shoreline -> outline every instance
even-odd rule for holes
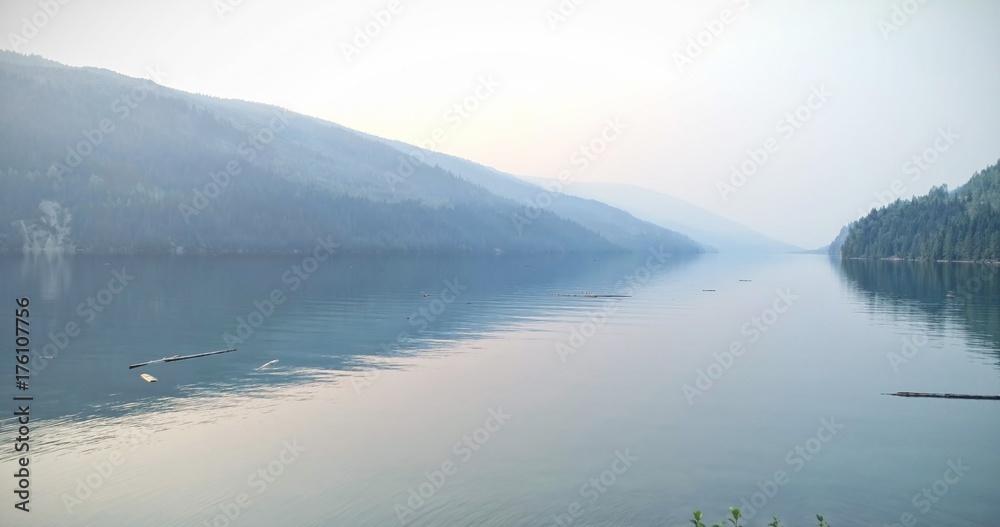
[[[872,261],[876,260],[881,261],[907,262],[930,263],[944,263],[971,264],[1000,265],[1000,260],[957,260],[935,259],[920,259],[896,257],[884,257],[880,258],[868,257],[841,257],[842,260],[868,260]]]

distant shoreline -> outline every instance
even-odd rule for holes
[[[270,250],[186,250],[182,252],[165,250],[108,251],[103,250],[45,251],[29,251],[6,249],[0,249],[0,257],[10,256],[57,257],[216,257],[267,256],[281,257],[310,255],[314,250],[300,249]],[[404,256],[435,256],[516,257],[581,256],[642,254],[643,251],[624,248],[609,250],[596,250],[508,251],[497,252],[491,251],[452,249],[424,250],[393,250],[389,249],[373,250],[348,248],[336,251],[333,256],[347,257],[360,256],[364,257],[371,256],[397,257]],[[671,252],[669,257],[685,257],[711,254],[704,252]]]
[[[885,257],[881,258],[867,257],[841,257],[842,260],[869,260],[892,261],[919,262],[923,262],[927,263],[931,262],[938,263],[952,263],[975,264],[1000,265],[1000,260],[965,260],[927,259],[920,259],[896,257]]]

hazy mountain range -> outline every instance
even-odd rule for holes
[[[190,94],[101,69],[68,67],[39,57],[0,51],[0,174],[4,190],[0,196],[0,251],[41,250],[100,252],[286,252],[312,249],[319,239],[331,240],[347,252],[506,252],[629,251],[655,247],[678,253],[695,253],[717,247],[727,250],[786,250],[792,248],[679,200],[622,185],[610,193],[580,182],[564,187],[540,186],[467,160],[415,148],[267,105]]]
[[[800,248],[765,235],[734,221],[722,217],[686,201],[642,187],[620,183],[576,181],[566,187],[567,193],[584,198],[600,201],[629,212],[639,218],[665,228],[681,232],[722,252],[787,252],[800,250]],[[544,185],[548,180],[532,177],[531,181]]]
[[[361,135],[389,144],[405,155],[419,151],[427,163],[444,169],[499,196],[524,204],[521,216],[531,215],[540,210],[547,210],[601,234],[610,241],[618,245],[640,248],[665,229],[675,232],[675,243],[680,243],[689,236],[700,242],[705,241],[692,236],[690,232],[673,229],[657,223],[638,219],[634,212],[624,207],[611,206],[606,202],[574,196],[564,191],[573,186],[572,182],[565,184],[519,177],[457,157],[425,150],[397,141],[380,138],[366,134]],[[711,244],[703,245],[706,250],[713,251]]]

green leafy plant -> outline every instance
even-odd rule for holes
[[[724,519],[722,522],[713,524],[711,527],[727,527],[727,524],[732,527],[743,527],[740,523],[741,515],[740,511],[736,508],[730,507],[729,509],[731,517]],[[701,521],[703,516],[701,512],[696,510],[694,513],[694,519],[690,520],[694,527],[709,527]]]
[[[718,523],[712,524],[712,527],[743,527],[741,520],[743,517],[738,508],[729,507],[730,515]],[[693,512],[693,519],[689,521],[696,527],[710,527],[702,521],[703,515],[699,509]],[[817,514],[818,527],[830,527],[829,523],[827,523],[823,516]],[[773,517],[770,523],[768,523],[768,527],[783,527],[778,517]]]

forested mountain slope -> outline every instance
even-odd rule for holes
[[[586,227],[614,244],[635,250],[643,250],[649,247],[662,245],[674,248],[674,252],[696,252],[710,248],[675,230],[639,219],[630,212],[598,200],[569,194],[576,183],[568,182],[564,185],[555,185],[552,180],[542,184],[530,178],[521,178],[474,162],[437,152],[421,151],[427,164],[440,167],[499,196],[510,199],[522,204],[519,214],[522,219],[535,214],[536,210],[545,210]],[[384,139],[362,134],[390,145],[405,155],[413,153],[417,148],[398,141]]]
[[[897,258],[935,260],[1000,260],[1000,161],[973,176],[968,182],[951,192],[944,186],[933,188],[928,195],[906,200],[900,200],[872,212],[849,226],[840,251],[844,258]]]
[[[528,228],[518,228],[511,219],[524,205],[494,194],[439,167],[418,163],[402,174],[398,167],[399,150],[333,124],[266,105],[194,95],[100,69],[67,67],[38,57],[0,52],[0,251],[51,250],[98,252],[286,252],[313,248],[318,237],[333,239],[346,252],[491,252],[616,251],[626,249],[598,233],[544,209]],[[700,250],[695,244],[678,244],[664,249],[681,253]]]

